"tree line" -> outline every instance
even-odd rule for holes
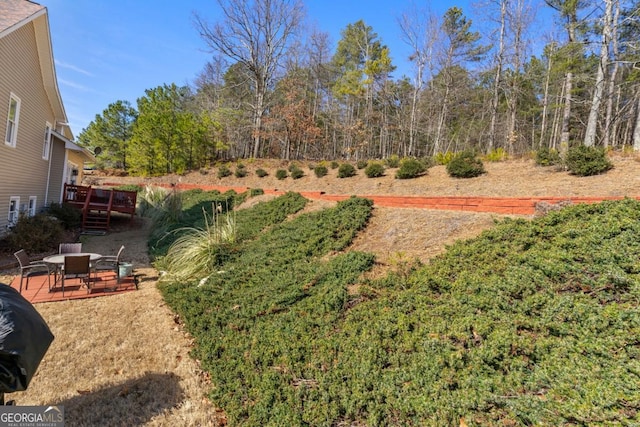
[[[110,104],[78,137],[79,142],[92,150],[100,146],[99,164],[142,174],[180,173],[226,159],[269,157],[288,159],[359,159],[432,156],[441,153],[471,150],[481,153],[502,152],[508,155],[520,155],[543,148],[564,153],[575,144],[640,151],[640,0],[545,0],[543,7],[554,16],[548,23],[550,36],[539,53],[531,55],[535,5],[530,0],[486,0],[482,13],[490,19],[479,29],[460,7],[451,7],[440,17],[427,8],[409,8],[396,20],[404,42],[410,50],[410,72],[394,79],[393,54],[372,28],[362,20],[346,25],[334,49],[327,33],[317,30],[304,31],[305,11],[301,0],[216,0],[224,18],[212,23],[196,12],[193,25],[212,52],[212,58],[190,86],[170,84],[147,90],[134,107],[125,100]]]

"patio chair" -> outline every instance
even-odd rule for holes
[[[116,255],[112,255],[102,256],[99,260],[94,263],[93,268],[96,274],[100,271],[111,271],[115,272],[118,285],[121,279],[120,274],[121,256],[126,246],[122,245]]]
[[[82,252],[82,243],[59,243],[59,254],[76,254]],[[57,277],[61,272],[64,269],[64,265],[56,265],[56,269],[54,272],[56,282],[57,281]]]
[[[91,287],[90,280],[91,276],[90,255],[80,255],[78,256],[65,256],[63,270],[61,274],[62,294],[64,297],[65,279],[81,279],[82,284],[86,286],[89,294]]]
[[[21,274],[19,291],[21,294],[24,279],[26,278],[25,290],[28,289],[29,277],[46,275],[49,276],[50,272],[49,265],[41,261],[31,261],[25,250],[21,249],[13,254],[18,260],[20,267],[20,276]],[[50,284],[50,277],[49,279],[49,286]]]
[[[82,243],[60,243],[59,246],[59,254],[74,253],[81,253],[82,251]]]

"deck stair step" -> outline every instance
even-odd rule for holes
[[[88,211],[84,219],[83,224],[83,230],[109,230],[109,215],[103,213],[99,211]]]

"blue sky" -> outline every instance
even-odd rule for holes
[[[201,71],[211,55],[193,26],[192,15],[195,10],[212,23],[219,17],[216,0],[147,1],[117,0],[35,0],[48,9],[53,49],[60,92],[72,130],[76,136],[99,114],[110,104],[118,100],[127,100],[136,108],[136,99],[144,95],[144,91],[165,84],[175,83],[179,85],[190,84]],[[320,30],[329,33],[334,46],[340,38],[340,32],[349,24],[361,19],[375,31],[384,44],[389,46],[394,63],[401,69],[407,69],[402,59],[407,57],[408,48],[401,40],[397,21],[399,16],[410,8],[411,0],[304,0],[308,20]],[[466,1],[450,2],[434,0],[430,8],[439,15],[454,5],[461,7],[467,16],[476,21],[473,11]]]

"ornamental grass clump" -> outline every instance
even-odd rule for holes
[[[140,202],[138,208],[138,215],[150,218],[156,227],[179,222],[182,214],[182,194],[175,189],[169,190],[161,187],[153,186],[146,186],[144,190],[140,193]]]
[[[388,168],[396,168],[400,166],[400,158],[399,156],[394,154],[385,159],[385,162]]]
[[[221,215],[222,207],[212,204],[212,212],[210,216],[203,207],[204,227],[200,228],[194,227],[184,227],[171,231],[180,235],[171,245],[166,255],[157,261],[157,266],[166,273],[165,278],[176,281],[200,280],[207,277],[215,271],[216,267],[222,264],[229,246],[236,241],[236,217],[231,211]]]
[[[499,162],[506,161],[508,158],[508,153],[501,147],[499,147],[492,150],[484,156],[484,160],[491,162]]]
[[[450,151],[445,151],[447,152],[440,152],[436,153],[433,157],[433,162],[438,165],[448,165],[453,158],[455,157],[455,153]]]

